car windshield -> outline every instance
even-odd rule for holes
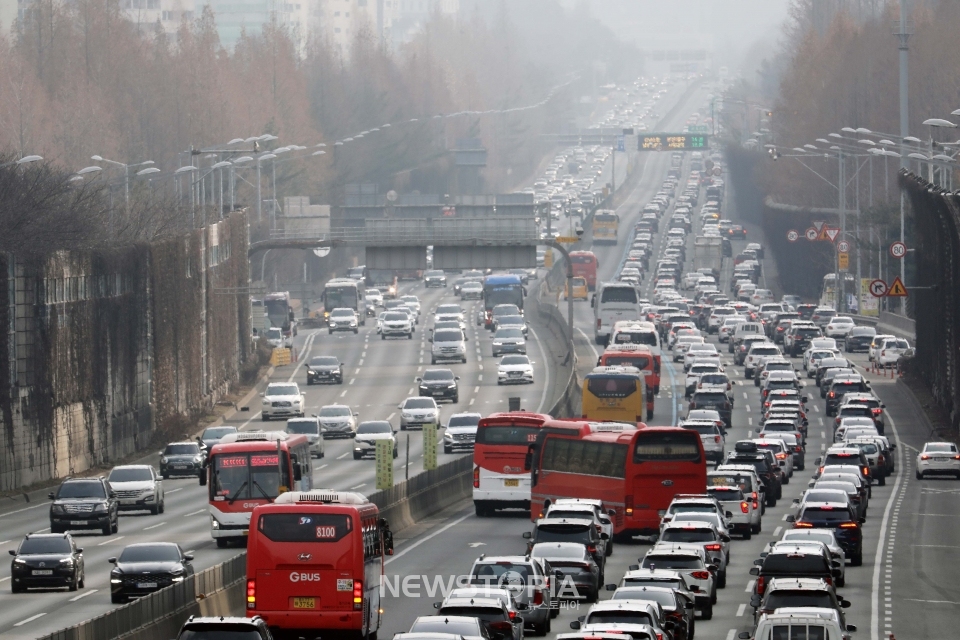
[[[652,625],[654,622],[649,614],[640,611],[622,610],[610,610],[606,611],[597,611],[589,614],[584,624],[641,624]]]
[[[435,313],[438,314],[458,314],[462,313],[462,308],[458,305],[447,304],[449,305],[442,305],[438,306]]]
[[[448,615],[425,618],[421,618],[415,621],[409,633],[434,633],[453,634],[465,636],[476,636],[481,635],[478,623],[472,621],[460,620],[449,620]],[[476,618],[474,614],[467,617]]]
[[[615,600],[646,600],[656,602],[665,607],[674,608],[677,606],[676,596],[671,591],[651,590],[640,588],[627,588],[618,588],[612,597]]]
[[[207,440],[217,439],[218,440],[228,434],[236,433],[237,429],[234,427],[213,427],[205,429],[200,439]]]
[[[538,526],[535,534],[535,540],[537,543],[548,542],[574,542],[584,544],[592,544],[589,533],[589,528],[585,526],[568,524],[566,525],[542,525]]]
[[[169,544],[163,544],[159,545],[140,545],[130,546],[124,549],[118,560],[119,563],[162,562],[178,562],[180,559],[180,553],[176,546]]]
[[[700,378],[700,383],[704,385],[726,385],[729,381],[726,375],[712,373],[703,375]]]
[[[842,523],[851,521],[851,514],[844,508],[836,509],[828,507],[812,507],[804,510],[803,514],[799,519],[807,522],[822,523],[828,524],[831,523]]]
[[[480,418],[480,414],[470,414],[466,415],[457,415],[451,416],[448,423],[447,427],[477,426]]]
[[[331,356],[319,356],[311,359],[309,365],[312,367],[319,367],[336,366],[340,364],[338,358]]]
[[[107,480],[111,483],[143,481],[149,481],[153,479],[150,469],[142,467],[140,468],[119,468],[112,470]]]
[[[524,321],[523,317],[518,315],[510,315],[498,318],[498,324],[501,326],[524,325]]]
[[[668,528],[663,531],[660,537],[660,541],[667,542],[689,543],[712,542],[716,540],[716,533],[710,529],[699,529],[691,527],[687,528]]]
[[[763,605],[764,610],[773,610],[784,607],[817,607],[834,609],[834,605],[829,593],[825,591],[799,590],[777,590],[769,593]]]
[[[431,398],[408,398],[404,404],[403,409],[431,409],[436,408],[435,401]]]
[[[452,371],[440,369],[434,370],[426,370],[421,378],[425,381],[454,381],[454,375]]]
[[[518,328],[509,327],[505,328],[501,328],[497,330],[494,336],[494,340],[505,339],[514,339],[523,338],[522,330]]]
[[[197,455],[199,452],[199,445],[192,443],[181,443],[179,444],[171,444],[167,446],[164,452],[164,455]]]
[[[443,616],[464,616],[476,618],[484,622],[495,622],[505,620],[506,616],[502,609],[489,607],[467,606],[452,606],[440,608],[439,614]],[[446,634],[450,632],[445,630]]]
[[[704,565],[701,559],[695,556],[671,555],[658,555],[648,554],[643,560],[641,567],[647,569],[654,565],[658,569],[688,570],[691,569],[703,569]]]
[[[350,309],[335,309],[330,313],[331,317],[344,318],[351,318],[354,316],[354,312]]]
[[[392,427],[390,423],[386,421],[372,421],[368,422],[364,422],[359,425],[357,429],[357,434],[367,434],[392,433]]]
[[[458,330],[448,330],[436,331],[434,334],[434,342],[459,342],[463,340],[463,334]]]
[[[404,321],[408,320],[408,316],[405,313],[397,312],[386,313],[384,319],[386,321]]]
[[[299,395],[299,391],[297,385],[269,385],[266,392],[266,396],[288,396]]]
[[[200,623],[182,631],[177,640],[262,640],[262,636],[259,630],[253,629],[248,624],[231,624],[220,622],[209,625]]]
[[[519,355],[509,355],[502,358],[500,362],[501,365],[523,365],[530,364],[529,358],[527,356]]]
[[[699,392],[694,394],[692,401],[693,406],[702,405],[709,405],[726,404],[728,400],[726,394],[722,392],[713,392],[707,393]]]
[[[499,581],[501,577],[508,573],[513,574],[518,574],[523,581],[527,580],[530,576],[531,571],[529,566],[524,564],[517,564],[507,561],[499,561],[501,562],[479,564],[475,567],[471,582],[478,583],[488,583],[499,586]]]
[[[267,336],[268,340],[282,340],[283,337],[281,329],[277,328],[271,328],[267,330]]]
[[[299,420],[288,420],[286,426],[286,430],[288,433],[299,434],[312,434],[314,435],[319,433],[319,426],[316,420],[304,419]]]
[[[320,411],[320,417],[351,417],[351,411],[349,407],[343,406],[323,406]]]
[[[24,539],[20,546],[18,554],[21,555],[60,554],[71,553],[71,546],[69,541],[66,537],[60,536],[52,536],[48,537],[29,537]]]
[[[925,452],[942,453],[955,453],[957,449],[956,445],[951,443],[928,443],[924,450]]]

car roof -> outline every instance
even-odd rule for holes
[[[502,602],[499,598],[474,596],[475,597],[449,597],[444,601],[443,606],[458,606],[493,607],[498,609],[502,607]]]
[[[615,600],[609,599],[592,604],[587,614],[597,611],[604,611],[622,609],[652,609],[656,611],[659,609],[659,603],[650,600],[640,599],[625,599]]]
[[[495,564],[499,562],[507,562],[515,564],[531,564],[532,562],[529,556],[516,555],[508,556],[486,556],[484,555],[475,560],[475,564]]]
[[[548,513],[548,516],[537,520],[536,526],[547,525],[567,525],[588,526],[592,526],[594,523],[592,519],[578,518],[550,518]]]

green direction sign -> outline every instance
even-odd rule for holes
[[[376,443],[376,488],[379,490],[391,488],[394,484],[393,469],[393,451],[394,445],[392,440],[378,440]]]
[[[709,133],[709,125],[690,125],[688,128],[690,133]]]
[[[437,424],[433,423],[423,424],[422,435],[423,433],[424,461],[424,470],[433,470],[437,468],[437,461],[438,429]]]
[[[684,150],[700,150],[708,148],[708,135],[699,133],[653,133],[638,136],[638,150],[643,151]]]

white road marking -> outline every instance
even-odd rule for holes
[[[90,589],[83,593],[70,599],[69,598],[69,602],[74,602],[91,595],[99,591],[98,589]]]
[[[901,485],[906,475],[905,473],[899,473],[889,496],[881,523],[879,539],[874,560],[874,570],[872,580],[871,607],[871,640],[880,640],[879,631],[879,595],[880,567],[883,554],[883,544],[889,523],[890,514]],[[889,412],[885,411],[896,442],[901,442],[896,424]],[[898,446],[897,451],[898,460],[896,464],[901,469],[905,468],[903,448]]]
[[[325,463],[317,468],[317,470],[321,470],[329,466],[330,465]]]
[[[745,591],[747,593],[752,593],[754,589],[755,582],[756,581],[752,579],[750,580],[749,580],[746,586]]]
[[[0,541],[0,546],[1,546],[10,542],[10,540],[3,540],[5,541]]]
[[[345,396],[347,392],[347,390],[343,390],[340,395],[341,398]]]
[[[5,576],[7,577],[0,578],[0,583],[1,583],[10,579],[10,576]]]
[[[575,327],[576,331],[583,337],[587,345],[592,352],[595,360],[599,359],[599,354],[597,350],[592,343],[593,342],[589,336],[578,327]]]
[[[45,613],[39,613],[14,624],[13,627],[19,627],[24,625],[30,622],[48,614]]]
[[[746,604],[742,603],[738,606],[737,613],[736,615],[739,617],[744,615],[746,607]]]
[[[468,518],[473,517],[473,513],[468,513],[434,532],[418,540],[412,544],[403,548],[397,553],[385,561],[384,565],[389,564],[415,548],[450,529]]]
[[[143,531],[151,530],[165,525],[167,523],[165,522],[161,522],[144,528]]]
[[[356,378],[351,378],[348,384],[351,385],[353,385],[355,382]]]
[[[476,399],[477,398],[471,398],[468,404],[468,406],[472,406],[474,403]]]
[[[201,509],[184,515],[187,517],[205,513],[209,512],[208,511],[207,509]]]
[[[183,487],[179,487],[168,491],[165,491],[164,494],[167,495],[183,490]]]
[[[366,483],[363,483],[359,484],[350,488],[351,490],[355,490],[363,487],[366,486]]]
[[[729,629],[727,636],[726,635],[726,640],[733,640],[736,636],[736,629],[731,629],[730,631]]]
[[[358,362],[358,368],[363,366],[363,364],[364,360],[362,356],[361,358]]]
[[[475,386],[474,393],[475,393],[479,392],[480,388],[479,386]]]
[[[103,546],[120,540],[126,537],[121,535],[107,540],[103,542],[97,544],[97,546]]]
[[[338,460],[345,458],[349,455],[350,455],[350,452],[347,452],[341,455],[336,458]]]
[[[773,533],[773,537],[775,538],[779,537],[782,531],[782,526],[777,526]]]
[[[397,413],[393,412],[387,417],[387,421],[392,420],[396,414]]]
[[[314,340],[318,333],[318,331],[313,331],[307,338],[304,345],[303,351],[300,355],[298,362],[288,378],[287,382],[292,382],[302,366],[309,358],[309,356]]]
[[[12,511],[3,513],[2,515],[6,516],[15,514],[35,509],[43,507],[48,507],[48,503],[42,503],[33,506],[27,507]]]

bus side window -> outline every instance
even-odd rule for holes
[[[393,555],[394,551],[393,535],[391,530],[390,530],[388,521],[384,518],[379,518],[379,524],[385,555]]]
[[[302,471],[297,454],[291,454],[291,459],[293,470],[293,479],[296,481],[300,481],[302,478]]]

